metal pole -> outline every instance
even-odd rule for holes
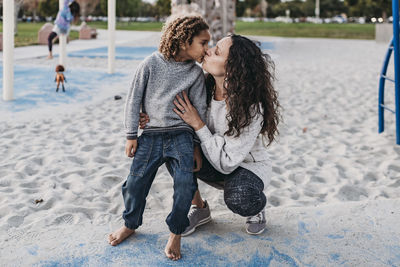
[[[65,67],[67,55],[66,57],[66,45],[67,35],[65,34],[60,34],[59,39],[59,64],[63,65]],[[64,7],[64,4],[65,0],[59,0],[59,8],[60,12]]]
[[[13,98],[14,68],[13,70],[14,50],[14,0],[4,0],[3,3],[3,99],[6,101],[12,100]]]
[[[320,0],[316,0],[315,10],[315,14],[316,18],[319,18],[320,16]]]
[[[116,6],[116,0],[108,0],[108,52],[108,73],[112,74],[113,73],[115,72],[115,26]]]
[[[394,56],[395,78],[395,101],[396,131],[396,143],[400,146],[400,65],[399,36],[399,0],[392,0],[393,25],[393,34]]]

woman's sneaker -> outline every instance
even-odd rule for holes
[[[246,224],[246,231],[248,234],[255,235],[261,234],[265,229],[266,228],[265,209],[264,209],[256,215],[254,216],[247,217]]]
[[[205,224],[211,221],[211,215],[209,207],[207,201],[204,201],[205,208],[200,208],[194,205],[192,205],[189,212],[188,217],[190,224],[181,235],[186,236],[192,234],[198,226]]]

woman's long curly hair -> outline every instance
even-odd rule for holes
[[[249,125],[258,113],[263,116],[261,134],[268,139],[268,145],[271,144],[279,133],[277,127],[281,117],[279,111],[280,107],[277,94],[273,86],[275,67],[273,62],[268,54],[264,54],[256,43],[245,37],[238,35],[231,35],[232,44],[229,50],[228,58],[225,64],[226,74],[224,86],[227,92],[227,98],[228,112],[227,117],[229,129],[225,133],[226,135],[238,137],[244,128]],[[207,97],[207,103],[209,104],[215,92],[215,81],[212,75],[207,75],[206,79]]]
[[[195,36],[199,35],[201,31],[210,29],[208,25],[201,16],[184,16],[176,19],[164,25],[163,29],[163,33],[161,39],[159,47],[159,52],[163,54],[168,61],[178,55],[181,46],[187,42],[191,45]]]

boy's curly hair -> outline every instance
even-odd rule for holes
[[[166,59],[168,60],[175,57],[179,52],[181,45],[185,45],[186,41],[187,43],[192,44],[193,39],[196,35],[200,34],[201,31],[210,29],[209,27],[202,17],[198,16],[184,16],[176,19],[164,25],[161,40],[159,47],[159,52],[163,54]]]

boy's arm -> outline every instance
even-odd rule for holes
[[[124,124],[126,135],[128,140],[133,140],[137,139],[137,135],[139,123],[140,105],[141,107],[142,98],[147,85],[147,82],[149,74],[147,66],[145,62],[142,62],[138,67],[135,73],[132,84],[128,92],[125,106],[124,115]]]
[[[205,124],[206,122],[206,110],[207,112],[206,96],[205,79],[202,69],[198,77],[195,82],[190,89],[188,93],[189,98],[192,104],[197,110],[199,114],[200,117]],[[194,142],[198,144],[200,143],[200,140],[197,135],[194,135]]]

